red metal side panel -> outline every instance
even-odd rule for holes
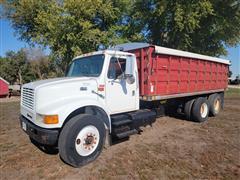
[[[8,95],[9,89],[8,88],[8,84],[2,80],[0,78],[0,96],[4,96]]]
[[[180,70],[181,70],[180,82],[182,82],[179,85],[179,92],[182,93],[186,92],[188,91],[189,75],[189,63],[188,59],[184,58],[181,58]]]
[[[143,48],[130,51],[128,52],[134,53],[136,56],[138,68],[139,76],[140,96],[141,94],[141,96],[147,94],[150,90],[150,86],[149,85],[151,81],[148,79],[150,78],[152,73],[151,71],[152,63],[152,59],[155,54],[153,52],[154,48],[146,47],[147,48]]]
[[[224,89],[227,87],[228,75],[228,65],[220,63],[202,60],[198,59],[181,57],[169,55],[157,54],[154,53],[154,46],[150,46],[145,48],[128,51],[135,54],[137,58],[137,61],[139,74],[140,96],[168,95],[186,93],[198,92],[211,90]]]
[[[167,91],[168,86],[169,75],[168,70],[169,72],[169,57],[167,56],[162,56],[162,57],[161,61],[157,61],[156,57],[155,60],[155,64],[154,71],[156,79],[155,84],[156,85],[154,90],[158,92],[160,94],[162,94]]]
[[[207,61],[206,60],[205,67],[205,81],[204,88],[208,90],[211,89],[210,82],[211,84],[211,62]]]

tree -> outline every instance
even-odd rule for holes
[[[49,47],[52,51],[55,62],[64,71],[73,57],[80,54],[96,50],[101,46],[105,47],[119,43],[130,41],[142,41],[167,47],[179,49],[215,56],[226,55],[226,46],[234,46],[240,42],[240,12],[239,8],[240,4],[237,0],[168,0],[146,0],[142,1],[138,0],[133,1],[129,0],[69,0],[65,1],[59,0],[40,0],[36,1],[30,0],[4,0],[2,4],[4,8],[5,16],[11,21],[14,28],[21,39],[26,41],[33,45],[38,44]]]
[[[22,49],[17,52],[9,51],[7,52],[5,57],[0,57],[0,76],[2,77],[12,84],[16,83],[21,84],[29,82],[35,80],[39,80],[56,77],[59,73],[55,63],[52,58],[43,54],[42,50],[37,48],[33,49],[31,48],[29,49]]]
[[[4,57],[0,57],[0,77],[4,78],[5,79],[10,83],[13,84],[15,81],[16,77],[10,67],[11,67],[10,64],[10,60],[8,58]]]
[[[24,40],[32,44],[40,44],[44,46],[48,46],[52,51],[55,58],[64,71],[68,64],[74,56],[98,49],[99,45],[107,45],[111,43],[111,39],[116,40],[113,33],[114,29],[117,29],[117,22],[120,15],[119,9],[115,8],[110,0],[70,0],[66,1],[44,0],[33,1],[31,0],[20,0],[14,1],[8,0],[3,3],[5,14],[8,19],[10,19],[14,28],[20,36],[20,39]]]
[[[45,55],[42,50],[43,49],[37,48],[30,48],[25,50],[30,67],[30,69],[34,77],[34,79],[39,80],[55,77],[58,75],[58,70],[54,62],[50,57]]]
[[[12,51],[7,52],[5,58],[1,58],[0,65],[0,76],[2,77],[12,84],[16,83],[21,84],[32,81],[34,79],[31,71],[29,62],[27,61],[27,57],[25,52],[24,49],[22,49],[16,53]]]
[[[131,16],[129,20],[130,28],[132,32],[126,36],[130,37],[133,34],[139,34],[141,38],[150,43],[172,48],[180,49],[215,56],[226,55],[225,46],[234,46],[240,42],[240,2],[235,0],[201,0],[203,1],[195,0],[146,0],[144,1],[135,1],[132,9]]]
[[[40,80],[44,79],[57,77],[63,74],[58,74],[59,72],[57,67],[53,60],[47,56],[42,56],[44,57],[40,57],[37,59],[33,59],[35,60],[30,61],[30,68],[35,80]]]

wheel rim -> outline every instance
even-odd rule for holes
[[[220,108],[220,103],[219,99],[216,99],[215,103],[214,101],[214,110],[216,113],[219,112]]]
[[[90,125],[85,127],[78,133],[78,134],[75,140],[75,147],[78,154],[82,156],[87,156],[93,153],[96,149],[99,143],[100,136],[99,133],[98,129],[94,126]]]
[[[203,103],[201,106],[200,111],[201,117],[204,118],[207,116],[208,111],[208,107],[206,103]]]

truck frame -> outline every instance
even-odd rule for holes
[[[22,86],[21,95],[21,112],[20,121],[22,129],[27,133],[31,141],[47,149],[57,148],[62,159],[68,164],[74,167],[80,167],[96,159],[100,154],[104,146],[112,145],[113,142],[127,138],[131,135],[141,132],[141,127],[154,123],[156,119],[171,110],[185,115],[186,119],[198,122],[203,122],[207,120],[209,115],[216,116],[223,107],[224,97],[224,91],[227,87],[229,61],[213,57],[142,43],[130,43],[114,46],[107,50],[94,52],[82,55],[74,58],[70,66],[66,77],[43,80],[29,83]]]

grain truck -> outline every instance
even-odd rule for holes
[[[230,62],[227,60],[168,48],[142,43],[128,43],[115,46],[106,50],[88,53],[74,58],[71,63],[65,77],[43,80],[24,84],[21,91],[21,113],[20,120],[22,129],[26,132],[32,141],[46,148],[58,148],[60,157],[68,164],[74,167],[79,167],[88,163],[96,159],[100,154],[103,147],[111,145],[113,141],[117,141],[128,137],[133,134],[141,132],[141,127],[153,123],[157,117],[163,115],[166,111],[173,110],[178,112],[184,114],[187,119],[197,122],[203,122],[207,120],[210,115],[215,116],[219,113],[223,106],[224,91],[227,87],[228,79],[228,69]]]

